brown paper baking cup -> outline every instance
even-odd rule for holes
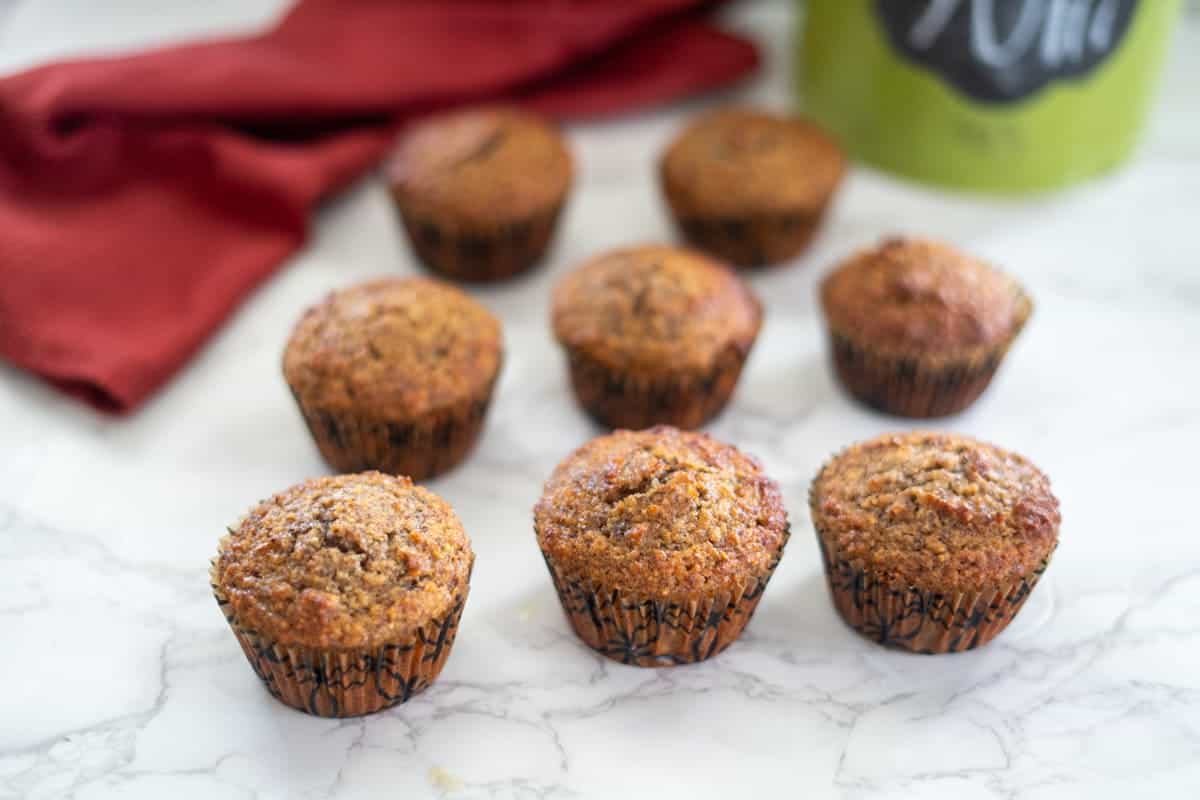
[[[650,377],[616,370],[575,350],[568,349],[567,355],[571,384],[580,406],[600,424],[612,428],[639,430],[663,423],[687,430],[698,428],[721,412],[728,403],[735,389],[750,349],[730,345],[718,358],[711,370],[704,374],[670,373]]]
[[[325,461],[339,473],[349,473],[372,469],[421,481],[445,472],[458,464],[468,455],[480,436],[490,404],[494,379],[483,398],[413,420],[387,419],[382,416],[360,415],[353,410],[333,409],[307,403],[297,393],[293,394],[316,444]]]
[[[716,217],[687,215],[675,217],[683,238],[696,247],[743,268],[768,266],[791,260],[807,248],[819,229],[824,217],[827,203],[814,210],[787,213]]]
[[[925,358],[918,354],[901,354],[881,353],[854,341],[852,337],[831,329],[829,333],[832,357],[836,374],[847,391],[865,405],[890,414],[913,418],[926,418],[946,416],[965,410],[986,390],[1012,344],[1025,325],[1032,311],[1032,304],[1027,295],[1020,291],[1016,323],[1008,337],[991,350],[957,360],[943,361]]]
[[[1011,584],[978,591],[953,594],[925,591],[909,586],[899,586],[877,579],[872,573],[830,553],[819,532],[817,536],[833,604],[845,622],[862,636],[883,645],[925,654],[958,652],[973,649],[989,642],[1009,625],[1023,606],[1049,564],[1049,557],[1032,573]]]
[[[929,367],[922,365],[918,357],[902,357],[876,354],[837,334],[831,334],[831,345],[835,370],[842,384],[852,396],[867,405],[883,412],[913,418],[926,418],[950,415],[966,409],[980,396],[990,383],[1008,346],[975,360],[955,362]]]
[[[782,554],[782,544],[774,562],[764,576],[733,593],[725,593],[678,602],[640,596],[585,579],[574,579],[561,574],[547,557],[546,563],[567,619],[577,635],[585,644],[609,658],[625,664],[646,667],[675,666],[703,661],[721,652],[739,637],[757,607]]]
[[[222,593],[213,585],[213,591],[221,610],[242,648],[252,668],[270,694],[287,705],[310,714],[325,717],[352,717],[372,713],[403,702],[428,687],[439,675],[450,653],[467,596],[466,591],[459,595],[447,615],[419,628],[413,639],[404,643],[359,650],[328,650],[280,645],[254,631],[239,625]]]
[[[518,222],[467,231],[452,229],[431,219],[419,216],[401,206],[397,200],[402,222],[414,251],[428,269],[452,279],[471,282],[489,282],[502,280],[528,270],[542,259],[552,239],[564,204],[560,202],[547,211]]]

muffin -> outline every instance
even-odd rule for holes
[[[401,139],[386,169],[391,193],[414,250],[429,269],[451,278],[468,281],[491,281],[506,278],[526,270],[540,260],[548,246],[573,178],[573,163],[562,136],[548,120],[516,108],[492,107],[442,114],[415,124]]]
[[[603,426],[638,429],[666,423],[683,428],[696,428],[723,410],[732,394],[762,323],[762,306],[750,290],[730,269],[696,252],[667,246],[643,246],[609,252],[587,263],[562,279],[555,289],[552,302],[552,324],[557,339],[566,351],[572,387],[581,406]]]
[[[345,717],[370,713],[404,701],[430,684],[440,672],[450,652],[467,595],[474,556],[468,538],[454,512],[442,499],[407,479],[371,472],[311,479],[258,504],[221,542],[211,569],[211,584],[219,605],[256,674],[274,697],[297,709],[320,716]]]
[[[790,260],[805,249],[817,231],[829,202],[845,172],[845,160],[836,142],[814,124],[803,119],[743,108],[730,108],[708,113],[691,124],[670,145],[660,161],[660,178],[664,194],[683,236],[693,245],[740,266],[773,264]]]
[[[1017,282],[981,261],[938,242],[916,239],[892,238],[873,249],[862,251],[840,264],[822,283],[821,300],[829,331],[833,361],[838,378],[850,394],[871,407],[900,416],[922,418],[949,415],[969,407],[986,389],[1008,350],[1032,312],[1032,301]]]
[[[665,666],[697,662],[717,654],[738,637],[752,615],[781,556],[790,531],[777,484],[765,476],[757,461],[707,436],[662,426],[640,432],[620,431],[594,439],[572,454],[555,469],[534,512],[535,533],[569,622],[585,644],[614,660],[639,666]]]
[[[849,447],[826,464],[811,485],[810,508],[834,605],[847,624],[868,639],[890,646],[928,654],[961,651],[985,644],[1002,631],[1017,614],[1042,575],[1057,544],[1060,521],[1059,505],[1044,474],[1021,456],[969,438],[947,434],[920,432],[886,435]]]
[[[323,457],[339,473],[375,469],[420,480],[437,475],[459,463],[478,440],[502,360],[501,325],[484,307],[454,287],[429,279],[380,279],[335,292],[300,318],[286,347],[283,362],[284,375]]]

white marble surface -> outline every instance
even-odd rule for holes
[[[0,798],[426,797],[764,797],[925,798],[1190,797],[1200,792],[1200,545],[1194,508],[1200,484],[1194,453],[1200,440],[1200,28],[1194,16],[1175,43],[1158,108],[1138,159],[1120,174],[1058,196],[1025,203],[984,201],[930,191],[859,169],[852,174],[816,247],[794,265],[750,278],[767,304],[767,323],[734,404],[710,431],[758,455],[782,485],[796,535],[744,639],[709,664],[652,672],[607,662],[581,646],[567,629],[533,539],[529,511],[551,466],[594,431],[571,401],[546,319],[547,289],[571,265],[602,248],[670,235],[651,177],[654,154],[694,105],[570,130],[583,174],[547,267],[526,281],[475,293],[505,321],[509,358],[482,445],[467,465],[432,486],[457,507],[479,553],[474,583],[454,653],[438,684],[406,705],[367,719],[332,721],[306,717],[271,700],[249,670],[207,589],[206,565],[221,532],[258,498],[323,470],[279,375],[279,352],[295,315],[331,287],[415,269],[377,181],[366,180],[323,212],[309,247],[254,296],[170,388],[131,419],[101,418],[8,367],[0,370]],[[981,651],[933,659],[883,651],[842,627],[826,597],[805,503],[807,483],[822,460],[841,445],[908,424],[860,409],[835,389],[825,362],[813,287],[832,259],[897,230],[940,236],[994,259],[1022,278],[1037,299],[1037,313],[991,390],[972,410],[943,424],[1028,454],[1050,474],[1063,505],[1062,544],[1044,582],[1010,631]],[[104,15],[85,14],[69,0],[21,1],[0,31],[0,70],[64,53],[100,50],[258,22],[271,16],[273,4],[217,3],[110,2]],[[746,5],[730,16],[769,45],[769,71],[737,95],[775,105],[786,104],[785,52],[789,5]]]

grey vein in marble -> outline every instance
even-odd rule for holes
[[[569,131],[581,162],[581,180],[549,264],[530,279],[474,292],[505,321],[509,355],[481,447],[463,468],[431,485],[458,509],[479,556],[458,642],[440,681],[402,707],[360,720],[321,720],[297,713],[272,700],[257,683],[208,592],[206,568],[221,532],[260,497],[324,470],[278,373],[278,355],[296,313],[327,290],[376,275],[415,272],[379,182],[367,180],[324,210],[311,246],[255,295],[169,389],[131,420],[101,419],[11,368],[0,368],[0,636],[7,658],[0,660],[0,798],[639,797],[1020,798],[1193,796],[1200,787],[1200,537],[1196,537],[1194,448],[1200,443],[1200,239],[1194,232],[1200,189],[1200,29],[1194,8],[1171,54],[1159,105],[1137,158],[1126,170],[1071,191],[1022,203],[948,195],[856,168],[811,252],[789,267],[749,277],[766,303],[766,324],[731,408],[709,430],[760,457],[782,486],[796,535],[743,640],[707,664],[650,672],[606,661],[578,644],[563,619],[532,536],[529,513],[553,464],[595,431],[573,405],[545,312],[549,288],[571,266],[602,248],[671,235],[652,177],[655,155],[696,103]],[[1046,577],[1011,630],[983,650],[937,659],[883,651],[846,630],[828,602],[806,507],[807,483],[825,458],[848,442],[909,425],[852,405],[830,378],[814,293],[819,277],[846,252],[896,230],[942,237],[1002,264],[1031,289],[1038,309],[994,385],[974,409],[939,426],[994,440],[1030,456],[1047,471],[1063,504],[1062,544]],[[88,25],[68,0],[20,1],[0,28],[0,64],[12,68],[58,52],[80,52],[263,23],[280,5],[226,0],[151,16],[146,0],[111,2],[104,25]],[[771,72],[726,97],[785,106],[788,3],[741,4],[728,15],[732,25],[762,37]]]

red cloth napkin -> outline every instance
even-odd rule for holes
[[[274,29],[262,35],[178,47],[131,56],[56,64],[0,80],[0,355],[103,410],[133,410],[176,372],[247,294],[303,242],[314,205],[378,161],[401,120],[434,108],[501,97],[518,99],[556,116],[583,116],[618,112],[728,83],[756,67],[754,46],[710,27],[696,15],[706,3],[695,0],[516,0],[481,2],[378,0],[304,0]]]

